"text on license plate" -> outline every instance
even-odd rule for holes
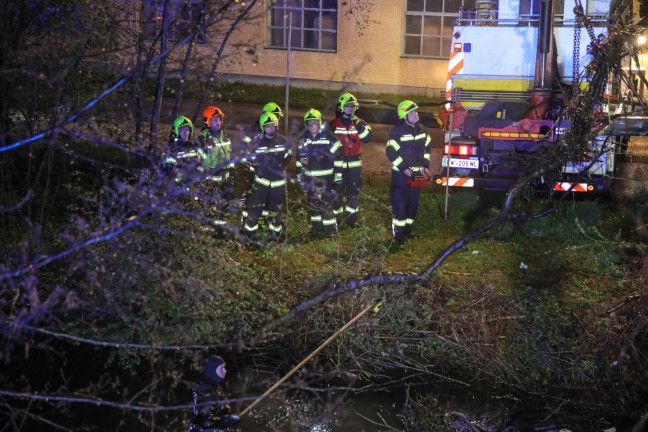
[[[474,159],[454,159],[450,158],[450,168],[459,168],[478,169],[478,160]],[[442,158],[442,164],[445,168],[448,166],[448,158]]]

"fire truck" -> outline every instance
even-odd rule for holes
[[[538,167],[548,148],[564,146],[563,139],[570,129],[575,128],[574,120],[565,115],[563,103],[565,89],[584,90],[589,84],[584,71],[592,66],[592,51],[602,46],[608,34],[608,26],[613,20],[610,0],[529,0],[475,0],[475,9],[462,11],[454,25],[445,98],[449,102],[438,113],[446,134],[440,174],[433,177],[436,187],[471,188],[506,191],[522,177]],[[631,134],[645,134],[643,119],[634,123],[626,117],[599,130],[600,134],[589,138],[585,148],[575,157],[567,158],[554,176],[536,176],[536,187],[546,190],[606,194],[611,190],[617,156],[618,138],[628,134],[629,124],[641,124]],[[621,90],[607,88],[599,93],[607,102],[596,105],[595,109],[610,114],[620,108],[620,102],[615,103],[610,93],[620,97]]]

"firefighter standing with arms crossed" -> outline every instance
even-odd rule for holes
[[[199,146],[205,154],[203,166],[205,171],[205,179],[202,183],[209,221],[215,228],[217,237],[224,237],[226,224],[225,213],[232,195],[230,179],[231,172],[234,166],[231,162],[231,142],[222,129],[225,116],[222,110],[215,106],[207,106],[203,112],[204,126],[198,138]]]
[[[333,206],[336,196],[335,185],[342,181],[342,145],[335,135],[328,130],[323,128],[321,112],[311,108],[304,114],[304,122],[307,129],[300,138],[297,153],[297,160],[296,165],[299,172],[298,176],[308,199],[311,223],[310,236],[317,236],[321,234],[331,236],[337,233],[337,226]]]
[[[361,170],[362,164],[362,144],[370,142],[373,136],[371,128],[366,122],[355,115],[355,111],[360,107],[357,100],[351,93],[345,92],[338,99],[336,110],[336,118],[330,122],[331,131],[335,133],[343,146],[343,170],[342,181],[337,189],[337,196],[335,213],[345,221],[348,226],[355,227],[357,222],[359,194],[362,186]],[[346,206],[342,199],[346,195]]]
[[[413,222],[418,210],[420,195],[420,190],[429,176],[429,168],[431,139],[425,127],[419,123],[418,106],[413,101],[405,100],[398,105],[397,110],[399,121],[390,133],[386,147],[386,154],[392,165],[391,174],[390,197],[392,208],[392,227],[393,239],[397,244],[402,245],[406,239],[418,237],[412,231]]]
[[[282,242],[283,222],[282,212],[286,205],[286,168],[292,156],[292,150],[287,138],[277,133],[278,119],[273,113],[263,113],[259,121],[262,134],[256,135],[252,142],[254,151],[247,158],[254,170],[254,182],[249,196],[246,200],[246,207],[243,222],[243,232],[249,239],[256,239],[259,227],[258,220],[264,209],[268,211],[268,228],[270,232],[269,241]]]

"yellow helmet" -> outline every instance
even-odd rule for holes
[[[274,102],[269,102],[264,105],[264,106],[262,111],[271,113],[278,117],[283,117],[283,113],[279,105]]]
[[[404,119],[407,115],[408,113],[417,109],[418,109],[418,105],[414,102],[410,100],[405,100],[399,104],[397,108],[398,118],[400,119]]]
[[[264,130],[265,126],[272,124],[276,127],[278,127],[279,120],[275,114],[268,112],[264,112],[260,117],[259,122],[262,133]]]
[[[339,111],[343,111],[345,105],[352,104],[354,105],[354,112],[359,108],[359,104],[355,96],[348,92],[346,92],[339,96],[338,100],[338,104],[337,109],[338,107]]]
[[[184,116],[180,116],[174,120],[171,133],[174,138],[179,138],[180,134],[179,129],[188,125],[189,129],[189,133],[188,138],[191,139],[194,129],[193,124],[190,119]]]
[[[308,121],[313,120],[317,120],[319,123],[320,128],[322,125],[322,117],[321,112],[313,108],[311,108],[305,113],[304,118],[304,122],[307,127],[308,125]]]

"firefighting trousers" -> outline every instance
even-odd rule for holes
[[[282,212],[286,205],[286,187],[284,180],[282,185],[272,187],[255,182],[249,195],[246,200],[246,205],[245,216],[243,219],[243,230],[245,234],[251,238],[255,238],[259,228],[258,220],[265,209],[268,213],[267,221],[268,223],[268,230],[272,233],[280,234],[283,229],[283,217]]]
[[[336,201],[334,206],[336,215],[342,219],[347,224],[351,226],[355,225],[357,221],[358,211],[359,196],[362,186],[361,168],[362,164],[361,155],[354,156],[345,156],[343,165],[342,183],[336,188],[337,194]],[[346,195],[346,203],[342,200]]]
[[[418,211],[420,196],[420,188],[412,188],[405,184],[395,184],[393,181],[390,187],[390,197],[392,208],[392,232],[394,239],[399,240],[407,238],[411,233],[414,220]]]
[[[336,201],[337,192],[332,189],[332,178],[321,179],[315,179],[308,180],[304,186],[308,201],[311,226],[311,234],[324,234],[328,235],[333,234],[337,231],[337,223],[333,206]]]

